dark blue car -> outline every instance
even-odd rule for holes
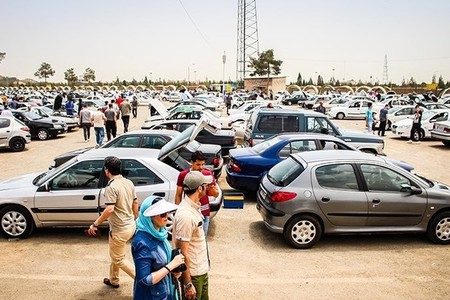
[[[340,139],[330,135],[320,134],[298,133],[284,133],[272,137],[250,148],[241,148],[230,150],[229,159],[226,169],[226,178],[228,183],[232,188],[243,191],[252,192],[256,192],[263,177],[274,165],[290,156],[290,154],[306,151],[325,150],[347,150],[360,151],[351,145]],[[414,168],[406,162],[390,159],[392,163],[401,167],[408,171],[412,171]]]

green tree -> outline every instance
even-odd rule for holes
[[[86,67],[85,74],[84,72],[83,77],[84,81],[88,82],[88,83],[92,81],[95,81],[95,71],[92,69],[88,67],[87,69]]]
[[[311,77],[310,77],[309,81],[306,83],[309,85],[313,85],[313,81]]]
[[[438,81],[438,88],[442,89],[445,88],[445,85],[442,75],[440,75]]]
[[[65,80],[67,80],[68,84],[68,85],[72,85],[76,82],[78,78],[74,71],[74,68],[71,68],[64,72]]]
[[[48,78],[54,75],[55,73],[56,72],[52,69],[51,65],[45,62],[43,62],[39,68],[33,75],[41,79],[44,78],[44,82],[46,83],[47,78]]]
[[[143,85],[147,87],[149,86],[149,82],[147,77],[146,75],[143,81]]]
[[[296,80],[296,85],[297,85],[301,86],[303,81],[302,78],[301,73],[298,73],[297,82]]]
[[[317,81],[317,85],[321,86],[324,85],[324,81],[322,76],[320,75],[318,75]]]
[[[258,75],[261,76],[273,74],[273,75],[277,75],[281,73],[280,67],[283,61],[279,60],[275,60],[274,53],[273,49],[268,49],[270,50],[265,51],[260,54],[258,58],[250,58],[250,64],[247,66],[253,69],[253,72],[249,76],[254,76]]]
[[[6,52],[0,52],[0,63],[3,61],[6,56]]]
[[[408,82],[408,85],[412,86],[416,86],[417,84],[414,78],[412,76]]]
[[[432,82],[430,83],[435,84],[436,82],[436,74],[433,74],[432,78]]]

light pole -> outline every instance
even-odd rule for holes
[[[195,65],[196,64],[191,64],[189,65],[188,66],[188,83],[190,83],[190,67]]]
[[[226,54],[224,50],[224,53],[222,57],[223,65],[223,69],[222,84],[222,93],[225,94],[225,84],[224,80],[225,76],[225,68],[226,58]]]

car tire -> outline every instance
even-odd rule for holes
[[[341,112],[337,114],[336,117],[337,119],[341,120],[345,118],[345,117],[344,113]]]
[[[8,238],[24,238],[31,234],[34,228],[34,222],[29,212],[25,208],[18,206],[10,205],[12,206],[7,206],[0,211],[0,229],[2,234]]]
[[[38,128],[37,134],[37,138],[40,140],[45,140],[49,139],[50,135],[48,130],[44,128],[40,128],[39,130]]]
[[[450,141],[442,141],[442,142],[445,146],[450,147]]]
[[[428,238],[434,243],[439,244],[450,244],[450,211],[445,211],[436,215],[429,224],[428,228],[427,233]]]
[[[10,140],[9,145],[10,149],[14,152],[20,152],[24,150],[25,148],[26,142],[21,138],[17,137]]]
[[[299,215],[289,220],[285,228],[283,233],[284,237],[288,244],[295,248],[300,249],[306,249],[310,248],[316,244],[320,240],[322,233],[322,226],[315,216],[307,215]]]

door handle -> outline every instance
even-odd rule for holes
[[[154,193],[153,196],[165,197],[165,192],[161,192],[159,193]]]
[[[329,202],[330,200],[330,198],[328,197],[324,197],[320,200],[323,202]]]
[[[94,195],[85,195],[83,198],[83,200],[96,200],[96,196]]]
[[[372,200],[373,205],[371,206],[374,207],[375,207],[381,203],[381,200],[377,198],[376,198]]]

